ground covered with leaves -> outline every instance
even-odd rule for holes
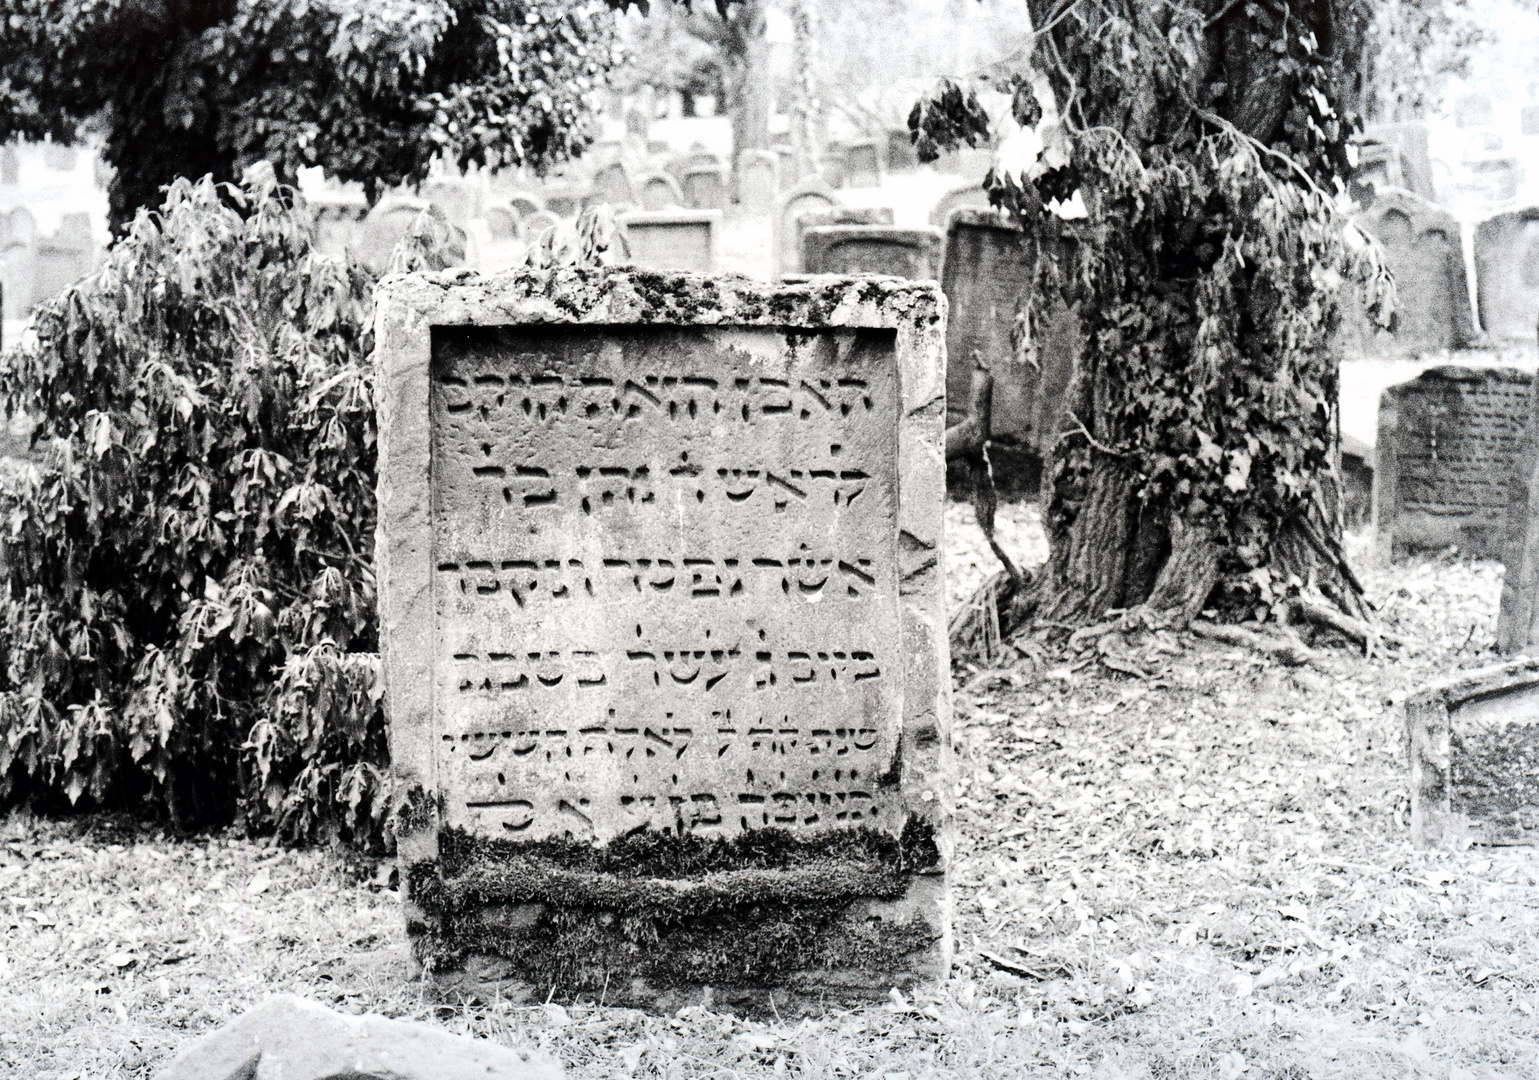
[[[1527,849],[1411,850],[1399,700],[1424,680],[1491,661],[1501,570],[1445,556],[1374,568],[1360,543],[1356,560],[1387,627],[1405,639],[1404,648],[1368,660],[1339,648],[1298,669],[1189,636],[1155,633],[1136,645],[1141,678],[1108,666],[1106,649],[1016,651],[992,669],[957,668],[958,850],[956,873],[958,960],[952,981],[911,1000],[784,1021],[733,1018],[693,1008],[665,1018],[595,1004],[447,1003],[410,979],[391,871],[326,850],[293,851],[227,835],[181,841],[113,819],[0,821],[0,1074],[33,1077],[148,1077],[173,1049],[275,992],[296,992],[340,1008],[410,1017],[555,1053],[572,1077],[1095,1077],[1099,1080],[1373,1078],[1476,1080],[1539,1075],[1539,864]],[[951,511],[954,600],[983,576],[990,558],[964,508]],[[1028,563],[1044,549],[1033,507],[1004,508],[999,534]]]

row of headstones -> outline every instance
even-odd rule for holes
[[[1468,346],[1476,336],[1459,223],[1450,213],[1406,191],[1381,190],[1373,207],[1357,218],[1357,225],[1380,241],[1397,284],[1396,327],[1393,333],[1373,330],[1354,303],[1345,304],[1346,353],[1360,356],[1407,357]],[[1476,226],[1474,238],[1475,293],[1482,327],[1488,335],[1501,340],[1532,340],[1539,317],[1539,208],[1528,208],[1492,217]]]

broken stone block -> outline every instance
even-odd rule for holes
[[[284,995],[270,998],[230,1024],[189,1044],[156,1077],[161,1080],[369,1080],[561,1080],[561,1068],[553,1060],[469,1037],[457,1036],[429,1026],[372,1015],[346,1016],[299,997]]]

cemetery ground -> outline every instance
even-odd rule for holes
[[[1143,678],[1112,670],[1095,647],[957,669],[955,738],[959,772],[955,974],[946,987],[816,1016],[734,1018],[694,1007],[668,1017],[580,1002],[450,1001],[409,980],[404,933],[390,866],[323,849],[293,851],[230,834],[179,840],[118,818],[0,819],[0,1076],[146,1078],[173,1049],[275,992],[294,992],[346,1010],[384,1012],[552,1051],[573,1077],[968,1077],[1227,1078],[1478,1078],[1539,1076],[1539,865],[1525,848],[1429,853],[1411,849],[1399,700],[1426,679],[1492,661],[1500,567],[1437,556],[1375,568],[1360,537],[1354,552],[1385,623],[1407,642],[1393,654],[1365,659],[1340,648],[1302,669],[1186,635],[1160,635],[1110,657],[1147,670]],[[952,508],[949,533],[953,601],[981,577],[988,556],[965,508]],[[1044,553],[1033,507],[1002,511],[1001,538],[1029,563]]]

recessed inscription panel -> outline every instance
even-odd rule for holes
[[[902,827],[882,791],[892,789],[902,710],[897,564],[897,442],[899,395],[892,330],[563,326],[559,327],[434,329],[430,394],[436,630],[434,709],[446,823],[497,837],[610,839],[641,828],[725,836],[768,826],[808,831],[864,825]]]

